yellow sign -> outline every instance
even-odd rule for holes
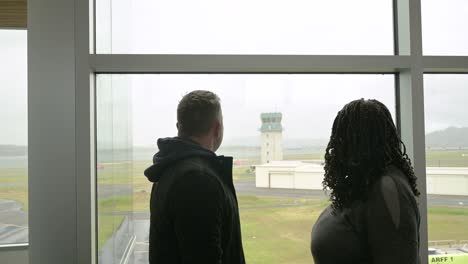
[[[441,263],[456,264],[468,264],[468,254],[448,254],[446,255],[430,255],[429,258],[429,264],[437,264]]]

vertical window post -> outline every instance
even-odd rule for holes
[[[396,98],[399,109],[397,109],[400,129],[403,142],[405,143],[407,152],[413,163],[415,173],[418,178],[418,188],[421,193],[419,201],[419,205],[421,216],[420,239],[420,254],[423,264],[428,262],[428,241],[427,218],[426,166],[425,153],[424,101],[423,78],[422,51],[421,10],[421,5],[420,0],[394,0],[395,16],[394,20],[395,26],[395,49],[396,55],[405,55],[410,57],[410,68],[402,70],[397,78],[396,86],[398,98]]]

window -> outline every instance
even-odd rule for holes
[[[468,235],[468,177],[468,119],[466,105],[468,98],[468,75],[435,75],[425,74],[425,81],[426,143],[427,178],[428,214],[429,247],[433,249],[434,254],[447,253],[452,255],[456,258],[462,258]]]
[[[2,125],[0,132],[0,245],[28,243],[28,185],[27,130],[27,43],[27,34],[25,30],[0,30],[0,103],[1,107],[0,118]]]
[[[100,75],[97,79],[97,104],[96,108],[97,120],[97,193],[98,198],[97,209],[98,232],[97,236],[98,242],[98,262],[104,264],[121,263],[126,256],[126,252],[130,248],[135,236],[133,218],[133,202],[134,198],[133,185],[133,170],[132,119],[131,112],[132,106],[129,80],[120,76]]]
[[[317,132],[330,133],[319,128],[328,123],[334,114],[327,104],[343,103],[340,98],[347,98],[350,89],[354,96],[382,98],[387,105],[396,104],[399,127],[418,176],[421,190],[421,254],[424,263],[427,259],[428,240],[464,240],[465,206],[461,195],[451,196],[451,208],[446,207],[447,197],[433,192],[426,196],[425,179],[427,162],[432,171],[445,167],[463,166],[464,152],[453,159],[453,153],[435,153],[437,146],[431,143],[436,131],[452,126],[462,127],[466,124],[449,122],[458,110],[448,103],[446,108],[433,107],[444,101],[459,100],[464,97],[455,81],[465,75],[423,75],[427,74],[468,73],[467,47],[466,34],[466,0],[393,1],[389,0],[275,1],[256,0],[248,1],[209,0],[195,1],[180,0],[170,1],[157,0],[119,1],[104,0],[86,1],[63,1],[60,8],[47,9],[47,17],[42,6],[57,4],[52,0],[42,0],[42,5],[30,5],[31,18],[39,22],[29,29],[31,67],[49,73],[45,79],[40,73],[30,79],[52,89],[43,89],[41,96],[30,96],[30,113],[37,113],[34,119],[45,123],[43,128],[36,120],[30,127],[30,150],[37,150],[41,132],[54,135],[52,125],[56,119],[71,120],[63,131],[77,151],[58,144],[50,155],[56,158],[63,152],[77,168],[64,182],[76,194],[59,201],[42,185],[30,192],[36,208],[70,208],[77,211],[77,218],[51,211],[49,215],[33,214],[35,233],[52,217],[61,221],[43,244],[35,248],[36,252],[45,249],[55,250],[58,241],[64,241],[62,231],[70,241],[76,241],[76,248],[68,247],[56,262],[63,263],[69,261],[68,256],[93,260],[95,254],[89,245],[94,239],[94,221],[97,216],[100,260],[105,263],[103,255],[108,254],[110,262],[122,260],[121,249],[136,239],[134,250],[137,263],[145,263],[146,238],[148,213],[140,201],[147,201],[149,193],[143,189],[148,186],[140,172],[156,149],[141,144],[138,134],[142,129],[138,119],[148,114],[127,116],[120,121],[121,109],[137,114],[140,106],[135,104],[134,90],[151,89],[150,98],[156,97],[158,104],[164,105],[169,102],[159,98],[174,91],[160,88],[190,77],[186,90],[195,89],[193,80],[202,79],[204,89],[214,88],[221,96],[228,91],[236,95],[223,103],[228,111],[230,99],[246,102],[273,102],[279,96],[269,94],[284,85],[295,86],[297,80],[311,78],[314,82],[299,92],[320,91],[310,97],[319,98],[317,105],[309,103],[293,116],[316,111],[298,124],[289,120],[287,100],[298,100],[302,107],[307,96],[295,96],[297,90],[291,89],[284,93],[286,100],[266,110],[284,112],[283,152],[273,153],[291,163],[311,158],[320,162],[321,137],[306,146],[298,142],[297,155],[291,156],[291,138],[300,136],[302,124],[310,120],[321,121]],[[284,212],[295,209],[290,199],[278,200],[274,197],[265,200],[255,195],[241,201],[243,221],[253,223],[255,218],[246,206],[265,206],[260,209],[279,214],[274,220],[285,217]],[[282,245],[281,250],[272,250],[278,243],[262,243],[265,261],[274,256],[283,263],[311,262],[308,249],[300,251]],[[310,214],[318,214],[319,206],[316,211],[306,211],[296,215],[290,230],[282,239],[297,233],[297,227],[309,223],[302,236],[292,244],[303,249],[312,223]],[[256,97],[242,94],[243,81],[230,85],[209,85],[217,78],[240,80],[261,78],[271,80],[264,89],[252,84],[248,91],[260,95]],[[258,184],[268,191],[271,186],[291,186],[290,175],[267,172]],[[260,166],[235,170],[237,185],[250,184]],[[252,233],[252,226],[244,228],[248,258],[258,253],[251,251],[262,237]],[[249,157],[258,152],[257,146],[240,151],[227,148],[231,136],[227,135],[222,153]],[[242,122],[251,122],[244,132],[259,133],[257,112],[251,115],[240,115]],[[66,91],[60,95],[68,98],[67,105],[57,103],[55,113],[39,106],[58,98],[56,91]],[[94,165],[94,139],[85,128],[94,123],[94,110],[97,110],[97,161]],[[94,193],[95,174],[86,175],[89,168],[97,165],[97,215],[93,203],[86,200]],[[62,175],[49,166],[41,171],[41,176],[52,180]],[[341,80],[339,93],[327,94],[334,80]],[[429,251],[431,255],[445,253],[432,243]],[[397,88],[394,102],[392,91],[380,96],[374,93],[393,90],[393,85]],[[297,203],[301,207],[310,200],[299,195]],[[60,58],[60,63],[45,63],[47,57]],[[298,259],[283,259],[285,253],[298,254]],[[444,93],[431,94],[435,86],[444,87]],[[96,88],[97,109],[90,107]],[[442,187],[429,176],[428,186]],[[270,167],[276,163],[272,154],[266,161]],[[284,202],[282,210],[266,207]],[[460,233],[443,233],[443,229],[452,230],[459,227]],[[275,146],[276,135],[272,132],[268,141]],[[2,189],[12,189],[15,185],[1,183]],[[139,84],[147,82],[159,84],[150,88]],[[270,221],[275,225],[290,224],[285,221]],[[142,81],[138,79],[164,79],[168,81]],[[367,90],[366,85],[371,78],[373,90]],[[428,149],[425,149],[425,128],[427,132]],[[239,157],[236,161],[241,164],[249,161]],[[123,244],[116,243],[116,237],[123,237]],[[69,230],[69,226],[77,224],[76,232]],[[65,66],[67,75],[57,74]],[[442,259],[430,257],[430,264]],[[161,127],[175,129],[173,123]],[[443,78],[447,83],[438,83],[437,78]],[[40,163],[30,162],[31,166],[39,167]],[[123,93],[128,95],[125,100],[118,95]],[[171,131],[156,130],[165,135]],[[357,86],[353,78],[361,78]],[[440,57],[424,55],[454,55]],[[426,228],[429,217],[429,236]],[[235,105],[242,110],[246,105]],[[53,40],[44,46],[44,40]],[[270,154],[277,150],[271,146]],[[65,81],[71,84],[60,87]],[[53,57],[54,52],[63,56]],[[47,143],[55,139],[49,136]]]
[[[234,179],[239,200],[243,238],[247,262],[252,263],[290,263],[291,258],[296,263],[312,263],[309,249],[311,228],[318,215],[328,203],[321,184],[323,176],[311,170],[306,176],[293,174],[296,167],[305,172],[308,167],[320,168],[333,121],[337,113],[347,102],[364,97],[378,99],[385,103],[394,114],[395,110],[394,75],[305,75],[283,74],[268,75],[216,74],[142,74],[115,75],[101,74],[97,76],[98,126],[98,165],[98,199],[100,219],[113,219],[100,221],[98,234],[102,236],[105,228],[107,243],[116,248],[124,248],[130,238],[125,219],[131,219],[132,199],[137,248],[134,253],[136,263],[147,263],[147,252],[149,217],[149,203],[152,185],[142,173],[152,162],[152,157],[157,150],[156,142],[158,138],[176,135],[176,109],[181,96],[192,90],[214,87],[212,91],[219,95],[222,102],[225,130],[224,141],[217,154],[234,156]],[[260,114],[277,111],[282,114],[282,138],[269,133],[275,148],[266,154],[272,156],[263,165],[260,158],[262,147],[260,127],[262,123]],[[126,140],[131,133],[132,145],[125,141],[125,147],[118,147],[117,131],[128,131],[120,134]],[[277,171],[276,166],[289,166],[287,171]],[[128,171],[123,165],[133,163],[133,170]],[[104,158],[100,153],[112,154],[111,158]],[[133,128],[129,131],[128,120],[132,120]],[[127,156],[131,145],[134,156]],[[133,189],[133,198],[125,191]],[[113,108],[113,116],[105,107]],[[278,148],[282,149],[282,156],[278,156]],[[105,196],[106,191],[111,190],[111,196]],[[104,151],[106,144],[112,151]],[[113,129],[105,130],[102,125]],[[101,252],[107,249],[103,246]]]
[[[250,0],[233,1],[225,0],[203,0],[199,1],[181,0],[172,1],[166,0],[117,1],[105,0],[96,0],[97,21],[96,19],[97,53],[130,54],[308,54],[370,54],[389,55],[393,54],[393,13],[391,0],[363,0],[351,1],[341,0],[315,1],[293,0],[286,1]]]
[[[427,55],[468,55],[468,36],[466,33],[466,27],[468,24],[468,2],[464,0],[447,0],[443,1],[433,0],[421,0],[422,12],[423,53]]]

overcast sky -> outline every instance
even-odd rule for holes
[[[0,119],[1,124],[0,133],[0,144],[8,144],[23,145],[27,144],[27,42],[26,31],[8,30],[0,30],[0,106],[1,104]]]
[[[112,1],[112,21],[110,17],[109,0],[100,0],[98,4],[98,13],[102,19],[98,19],[98,47],[101,52],[126,53],[177,53],[288,54],[392,54],[393,46],[391,0],[360,0],[354,1],[336,0],[320,1],[298,0],[281,1],[273,0],[199,0],[164,0]],[[335,113],[348,101],[360,98],[375,98],[383,101],[394,113],[394,80],[392,75],[143,75],[139,76],[116,76],[113,81],[124,82],[132,92],[134,145],[151,145],[158,137],[175,135],[175,112],[178,101],[186,92],[196,89],[207,89],[215,92],[222,98],[227,139],[258,135],[260,112],[281,111],[284,116],[285,138],[327,138]],[[27,143],[27,124],[26,31],[0,30],[0,95],[2,129],[0,129],[0,144],[12,144],[23,145]],[[468,25],[468,0],[439,1],[435,0],[423,0],[423,30],[425,54],[468,55],[468,34],[464,34]],[[426,110],[426,128],[428,132],[452,126],[468,126],[466,103],[468,99],[468,75],[425,75]]]
[[[395,110],[394,95],[394,79],[392,75],[215,75],[140,75],[138,76],[123,76],[113,78],[131,80],[133,107],[135,113],[142,113],[133,116],[134,128],[134,144],[139,145],[155,142],[157,137],[172,136],[176,134],[175,124],[177,103],[183,95],[192,89],[201,89],[210,90],[218,94],[221,98],[225,123],[225,134],[226,142],[238,138],[259,136],[260,120],[260,112],[283,112],[284,138],[327,138],[333,119],[338,111],[349,101],[363,97],[379,99]],[[243,142],[233,142],[238,145]]]

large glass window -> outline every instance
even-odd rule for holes
[[[126,1],[96,0],[96,7],[96,45],[98,53],[129,54],[300,54],[370,54],[389,55],[393,54],[393,12],[391,0],[358,0],[354,1],[340,0],[315,1],[297,0],[282,1],[274,0],[201,0],[197,1],[185,0],[148,0]]]
[[[436,0],[421,0],[422,12],[423,51],[425,55],[468,55],[468,34],[466,34],[466,29],[468,26],[468,1],[464,0],[446,0],[442,1]]]
[[[151,162],[151,156],[157,151],[155,143],[158,137],[175,135],[175,107],[182,94],[194,89],[210,89],[222,96],[226,125],[226,139],[219,153],[235,156],[234,178],[239,193],[246,253],[249,263],[312,263],[308,246],[310,230],[317,216],[327,203],[317,179],[321,171],[323,151],[334,115],[345,102],[362,97],[380,99],[392,109],[395,104],[394,86],[404,92],[397,102],[403,122],[400,128],[407,141],[419,177],[424,177],[418,160],[427,153],[427,181],[428,213],[424,199],[421,204],[423,225],[429,219],[430,263],[453,262],[452,256],[432,257],[466,250],[466,218],[465,152],[464,93],[468,75],[446,75],[447,72],[467,72],[468,39],[465,28],[468,23],[468,2],[464,0],[424,0],[416,1],[376,0],[281,1],[251,0],[142,0],[124,1],[102,0],[76,1],[64,5],[74,11],[74,16],[51,16],[51,21],[37,20],[44,24],[64,24],[71,29],[77,54],[85,51],[81,40],[91,40],[92,54],[79,54],[86,60],[70,61],[76,69],[77,92],[75,102],[78,115],[72,111],[63,112],[70,121],[78,117],[76,125],[84,122],[91,98],[85,98],[96,86],[97,138],[97,190],[98,249],[100,263],[121,262],[135,238],[133,255],[137,264],[147,262],[148,206],[151,185],[141,173]],[[0,55],[2,104],[6,110],[0,116],[8,128],[0,131],[0,211],[0,237],[0,243],[14,243],[27,236],[26,137],[17,126],[26,115],[14,116],[16,99],[10,84],[21,80],[12,68],[24,59],[11,59],[14,51],[23,47],[3,37],[17,31],[0,31]],[[33,35],[58,41],[71,41],[68,36],[35,26]],[[292,56],[279,65],[265,63],[281,61],[283,56],[256,57],[251,54],[284,55],[354,55],[358,56]],[[395,56],[394,41],[411,48],[412,56]],[[79,150],[76,157],[79,170],[86,167],[90,154]],[[280,134],[266,133],[262,121],[283,128]],[[45,46],[38,38],[30,42],[32,55]],[[86,144],[83,130],[76,126],[76,144]],[[417,55],[455,55],[439,61]],[[368,74],[376,72],[402,74],[395,86],[393,75]],[[77,233],[91,234],[90,226],[80,225]],[[277,171],[274,165],[279,162],[287,165],[287,172]],[[88,193],[88,185],[77,184],[77,193]],[[89,33],[81,28],[88,15],[91,22]],[[87,248],[87,239],[70,238],[79,242],[78,248]],[[79,213],[77,223],[86,223],[88,215]],[[62,201],[74,209],[77,201],[73,198]],[[43,10],[33,7],[31,12],[37,19]],[[31,105],[39,105],[42,98],[30,98]],[[214,74],[213,69],[220,64],[220,70],[226,75]],[[92,73],[92,81],[89,88],[86,73]],[[421,142],[427,131],[426,150]],[[427,241],[420,241],[425,253]],[[421,236],[426,239],[426,230],[423,226]],[[196,54],[200,56],[176,56],[180,54]],[[33,133],[51,132],[46,128]],[[149,56],[149,54],[165,54],[169,56]],[[435,73],[424,77],[424,71]],[[424,105],[426,121],[422,122]],[[276,74],[280,72],[308,74]],[[52,198],[36,194],[36,198]],[[204,56],[230,54],[235,56]],[[416,45],[421,38],[423,47]],[[24,135],[24,141],[15,140]]]
[[[1,108],[0,115],[1,126],[0,133],[0,245],[24,243],[28,241],[28,198],[27,139],[27,34],[25,30],[0,30],[0,104]]]
[[[98,256],[99,262],[104,264],[123,263],[134,240],[133,221],[133,192],[132,133],[132,106],[129,80],[120,76],[100,75],[97,79],[98,90],[96,94],[97,98],[96,110],[97,116],[97,190],[98,200],[97,207],[98,213],[97,217],[98,225]]]
[[[445,254],[459,262],[452,263],[467,263],[468,221],[468,120],[466,104],[468,100],[468,75],[426,75],[424,76],[425,91],[426,141],[428,215],[428,225],[430,253],[430,260],[437,258],[437,255]]]
[[[395,114],[394,75],[299,75],[289,74],[249,75],[165,74],[133,75],[98,75],[98,145],[101,138],[113,138],[100,133],[99,112],[103,113],[102,103],[116,107],[115,95],[110,95],[109,85],[102,80],[111,80],[114,93],[129,90],[131,109],[133,158],[124,157],[124,161],[132,161],[134,169],[121,177],[126,179],[131,178],[131,184],[126,180],[119,186],[120,175],[105,173],[105,170],[114,169],[123,161],[116,161],[114,152],[113,165],[103,161],[98,163],[98,179],[100,194],[98,194],[99,218],[112,215],[113,221],[101,221],[99,227],[101,237],[104,229],[108,237],[116,237],[124,226],[115,225],[115,219],[121,221],[130,209],[128,194],[123,189],[133,187],[133,204],[136,241],[133,254],[135,263],[148,263],[149,203],[152,185],[142,173],[151,164],[153,155],[157,150],[156,142],[158,138],[176,136],[176,108],[181,97],[191,90],[208,89],[218,94],[222,102],[225,130],[224,141],[217,154],[234,156],[234,180],[239,200],[244,248],[248,263],[313,263],[309,248],[311,228],[318,216],[328,204],[327,198],[322,189],[324,150],[329,138],[333,121],[338,111],[351,100],[363,98],[373,98],[383,101]],[[107,187],[107,180],[114,185],[111,214],[104,210],[108,199],[103,193]],[[282,131],[271,131],[261,122],[274,123],[282,127]],[[120,112],[114,119],[122,116],[124,120],[128,118],[128,113]],[[113,126],[114,133],[119,129]]]

